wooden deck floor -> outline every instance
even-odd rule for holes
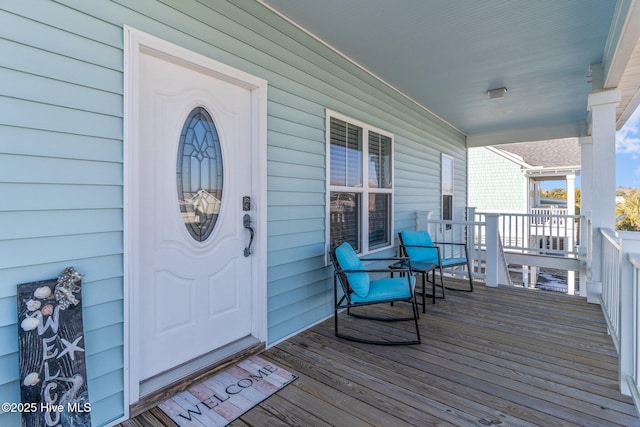
[[[632,400],[619,393],[617,383],[617,357],[598,305],[588,305],[583,298],[544,292],[502,287],[494,289],[478,286],[474,293],[448,292],[447,298],[427,307],[427,313],[420,317],[422,344],[417,346],[386,347],[349,342],[334,338],[332,320],[324,322],[260,354],[301,377],[235,421],[232,425],[243,426],[402,426],[406,425],[471,426],[605,426],[609,425],[640,426]],[[343,323],[359,333],[381,336],[386,334],[405,335],[410,331],[411,322],[376,324],[355,320]],[[175,425],[156,408],[122,424],[123,427],[142,426]]]

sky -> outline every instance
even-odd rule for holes
[[[620,131],[616,132],[616,187],[627,187],[640,188],[640,107],[632,115]]]
[[[640,106],[631,116],[627,121],[623,128],[616,132],[616,188],[623,187],[640,188]],[[542,188],[549,190],[556,188],[566,188],[566,181],[548,181],[542,183]],[[576,187],[580,188],[580,176],[576,177]]]

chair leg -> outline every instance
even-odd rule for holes
[[[419,314],[415,292],[415,290],[410,300],[404,300],[411,303],[413,315],[412,317],[394,318],[380,318],[372,316],[365,316],[350,312],[350,306],[347,306],[345,311],[347,315],[363,319],[383,321],[404,321],[413,320],[416,328],[416,340],[400,341],[378,341],[365,339],[343,334],[339,332],[339,309],[344,300],[337,301],[337,291],[334,295],[334,298],[336,298],[334,308],[334,332],[336,337],[348,340],[367,344],[388,345],[409,345],[420,344],[421,342],[418,323]]]
[[[469,263],[467,263],[467,269],[469,284],[469,289],[464,289],[448,287],[447,289],[449,290],[461,292],[473,292],[473,283],[472,270],[470,267]]]
[[[418,321],[419,313],[417,305],[417,301],[415,300],[415,296],[414,294],[413,300],[413,304],[412,304],[414,312],[414,320],[416,331],[417,343],[419,344],[421,343],[421,339],[419,329]]]
[[[435,304],[436,302],[436,293],[435,276],[435,271],[434,274],[432,282],[432,303]]]
[[[473,269],[472,269],[467,256],[467,269],[469,281],[470,289],[469,287],[469,292],[473,292]]]
[[[412,299],[406,301],[411,303],[413,315],[412,317],[397,319],[377,319],[370,317],[363,317],[351,314],[355,317],[360,317],[364,319],[385,320],[389,320],[393,321],[398,320],[413,320],[416,330],[416,340],[400,341],[379,341],[366,339],[340,333],[338,327],[338,308],[336,307],[334,314],[335,318],[334,322],[335,328],[335,336],[350,341],[368,344],[383,345],[387,346],[398,345],[412,345],[421,344],[421,340],[419,331],[417,302],[414,295]]]
[[[441,266],[437,268],[440,270],[439,276],[440,278],[440,285],[442,289],[443,294],[443,298],[444,300],[445,287],[443,279],[443,270]],[[435,268],[434,270],[434,277],[435,275]],[[435,276],[434,278],[434,285],[435,283]]]
[[[431,272],[431,279],[429,279],[429,271],[424,271],[420,274],[422,274],[422,281],[423,293],[422,297],[423,313],[427,312],[426,311],[426,287],[427,283],[431,284],[432,289],[432,293],[431,297],[432,301],[432,304],[435,304],[437,298],[445,299],[444,287],[443,285],[436,285],[435,268]],[[437,287],[440,286],[442,289],[442,297],[437,297]]]
[[[426,313],[426,286],[428,271],[427,273],[426,271],[422,273],[422,299],[423,313]]]
[[[335,275],[334,276],[334,327],[335,335],[338,336],[338,309],[340,304],[338,300],[337,283],[337,279]]]

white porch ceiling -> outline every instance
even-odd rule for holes
[[[630,10],[638,16],[638,3],[630,0],[591,0],[303,0],[261,0],[268,5],[469,136],[478,136],[477,141],[511,142],[573,136],[586,133],[587,97],[592,90],[590,65],[605,63],[605,74],[610,61],[622,76],[633,51],[638,39],[638,31],[629,31],[629,25],[623,25]],[[490,101],[487,90],[504,86],[509,90],[503,99]],[[615,57],[611,52],[616,50],[622,34],[626,36],[627,55]],[[639,81],[634,81],[626,90],[637,99]]]

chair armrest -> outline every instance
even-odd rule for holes
[[[335,273],[384,273],[395,272],[393,273],[400,272],[411,272],[411,269],[407,267],[408,268],[397,268],[389,269],[391,268],[381,269],[373,269],[351,270],[335,270]]]
[[[374,258],[360,258],[360,260],[364,262],[369,261],[404,261],[409,259],[408,257],[404,257],[400,256],[401,257],[394,257]]]
[[[441,258],[442,260],[441,251],[443,249],[438,246],[420,245],[413,245],[401,244],[401,252],[408,253],[406,249],[407,248],[423,248],[434,249],[436,252],[439,266],[442,263]],[[411,266],[411,262],[410,257],[406,257],[409,263],[409,268],[413,268]],[[419,262],[414,260],[414,263]]]
[[[453,242],[434,242],[434,244],[443,245],[451,245],[466,246],[466,244],[465,243]]]
[[[405,256],[399,256],[397,257],[371,258],[361,258],[361,261],[365,262],[372,261],[393,261],[386,269],[367,269],[364,271],[371,272],[411,272],[410,266],[410,262],[410,258]],[[401,263],[405,262],[409,264],[409,267],[403,267]]]
[[[400,246],[403,248],[424,248],[435,249],[439,257],[441,256],[440,252],[442,248],[438,247],[440,246],[416,245],[408,245],[404,244]],[[406,250],[403,251],[406,253]]]

